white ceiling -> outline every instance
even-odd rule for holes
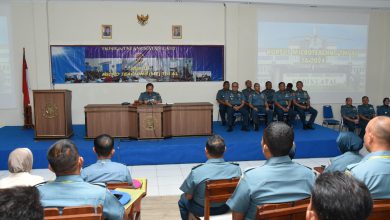
[[[193,2],[216,3],[231,3],[254,4],[262,4],[285,5],[291,5],[316,7],[336,7],[359,8],[386,9],[390,9],[390,0],[197,0],[199,1],[191,0],[132,0],[83,0],[86,1],[118,1],[141,2],[176,2],[180,3]],[[78,0],[47,0],[50,1],[80,1]]]

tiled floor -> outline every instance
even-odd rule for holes
[[[128,167],[131,173],[132,177],[146,177],[148,180],[148,196],[157,196],[180,195],[181,191],[178,189],[191,170],[195,166],[199,164],[174,164],[172,165],[158,165],[136,166],[130,166]],[[311,168],[317,166],[328,164],[329,158],[310,158],[308,159],[294,159],[294,161]],[[52,180],[56,177],[52,172],[47,169],[33,169],[32,174],[43,176],[47,180]],[[263,165],[265,161],[242,161],[237,163],[239,163],[242,170],[245,170],[249,168],[258,166]],[[8,175],[8,171],[2,170],[0,173],[0,178],[4,177]]]

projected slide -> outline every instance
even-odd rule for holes
[[[277,83],[282,81],[295,84],[298,80],[303,81],[305,90],[308,90],[312,97],[312,102],[322,103],[329,102],[342,102],[346,96],[360,97],[365,93],[366,69],[367,25],[342,24],[305,23],[271,22],[258,22],[258,72],[257,77],[259,82],[264,82],[270,79],[274,84],[274,89],[277,89]]]

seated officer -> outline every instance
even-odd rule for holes
[[[296,93],[295,92],[293,89],[293,84],[292,83],[288,83],[286,87],[286,92],[288,92],[292,94]]]
[[[390,113],[389,98],[387,97],[383,99],[383,104],[382,106],[378,106],[377,111],[377,115],[380,116],[386,116],[390,117]]]
[[[349,165],[347,168],[347,172],[351,173],[356,178],[364,182],[370,191],[373,199],[390,199],[390,128],[390,117],[380,116],[371,120],[366,127],[366,132],[364,138],[364,145],[370,153],[365,156],[360,163]]]
[[[248,101],[249,105],[252,110],[252,118],[254,122],[256,132],[259,128],[259,118],[258,113],[265,114],[266,114],[267,120],[267,125],[271,123],[272,121],[273,113],[269,108],[265,94],[261,93],[260,91],[260,87],[259,83],[255,83],[254,86],[255,90],[249,95],[249,99]]]
[[[265,89],[261,92],[264,93],[266,95],[268,106],[269,104],[269,108],[273,110],[273,106],[274,102],[273,103],[274,98],[275,90],[272,89],[272,82],[268,81],[265,84],[266,89]]]
[[[316,180],[312,192],[312,196],[306,214],[306,220],[334,220],[338,219],[349,220],[366,220],[370,214],[373,207],[373,202],[369,191],[363,183],[350,176],[337,171],[332,173],[322,173]]]
[[[241,176],[241,170],[238,164],[229,163],[224,161],[223,156],[226,149],[224,139],[218,135],[214,135],[206,141],[205,153],[208,159],[205,164],[202,164],[194,167],[179,189],[185,192],[183,193],[178,203],[182,220],[187,220],[190,212],[198,216],[203,216],[204,214],[205,181],[208,180],[229,179]],[[230,210],[225,203],[211,203],[210,215],[216,215],[225,213]]]
[[[276,113],[279,121],[283,121],[284,113],[288,113],[287,124],[291,126],[292,123],[295,119],[296,113],[292,108],[292,95],[285,90],[285,83],[280,81],[279,86],[279,91],[276,92],[274,96],[274,100],[275,110],[274,110]]]
[[[98,158],[97,162],[81,170],[81,176],[86,182],[97,183],[120,182],[127,182],[132,185],[132,180],[128,167],[120,163],[112,162],[111,159],[112,155],[115,153],[114,144],[114,139],[108,135],[102,134],[95,138],[94,143],[93,151],[97,154]]]
[[[245,82],[246,88],[242,90],[242,92],[244,96],[246,101],[249,99],[249,95],[254,91],[252,88],[252,81],[250,80],[246,80]]]
[[[357,124],[359,123],[359,119],[358,112],[356,107],[352,105],[352,98],[348,97],[346,99],[346,105],[342,105],[341,108],[341,115],[343,120],[343,124],[349,128],[347,129],[351,132],[354,132]]]
[[[313,124],[318,113],[315,109],[311,107],[310,102],[310,97],[307,91],[306,91],[302,89],[303,85],[304,84],[300,81],[299,80],[296,84],[297,90],[295,91],[295,95],[293,101],[295,111],[297,112],[299,116],[303,126],[303,129],[314,129]],[[306,117],[305,112],[307,112],[310,114],[310,118],[308,122],[306,122]]]
[[[104,218],[116,220],[124,219],[124,209],[123,207],[113,194],[104,187],[84,182],[80,175],[80,170],[83,164],[83,158],[79,156],[78,149],[72,141],[65,139],[58,141],[51,146],[48,151],[47,156],[49,163],[49,169],[56,174],[56,179],[38,187],[40,192],[42,207],[58,207],[90,205],[96,206],[102,204]]]
[[[308,168],[292,161],[289,156],[290,149],[293,145],[294,137],[294,133],[292,128],[282,122],[273,122],[265,128],[261,142],[263,154],[267,160],[264,165],[256,168],[249,169],[245,172],[232,196],[227,202],[227,204],[233,212],[233,219],[238,220],[247,219],[245,220],[255,219],[256,210],[256,206],[271,203],[277,203],[295,201],[310,197],[311,190],[314,183],[315,177],[314,173]]]
[[[363,140],[354,133],[350,132],[341,132],[336,140],[339,149],[342,154],[334,158],[330,159],[330,165],[325,168],[324,172],[330,172],[339,171],[344,172],[346,169],[348,165],[360,162],[362,158],[362,157],[359,153],[360,150],[363,146]]]
[[[157,104],[162,102],[162,101],[161,97],[159,93],[153,91],[154,87],[155,86],[151,83],[148,83],[146,86],[146,92],[142,92],[139,97],[138,102],[139,100],[140,104]]]
[[[234,113],[239,111],[242,115],[243,119],[242,125],[242,129],[240,130],[249,131],[248,126],[249,121],[248,112],[244,107],[246,101],[244,96],[241,91],[240,93],[238,90],[238,83],[233,81],[232,85],[232,89],[229,94],[225,99],[225,103],[228,107],[227,106],[228,122],[228,127],[227,131],[230,132],[233,130],[234,120],[235,120]]]
[[[216,99],[219,104],[219,111],[221,118],[223,127],[225,124],[226,126],[226,118],[227,110],[227,106],[225,102],[225,99],[228,95],[230,91],[230,85],[229,81],[225,81],[223,84],[223,89],[222,89],[217,92]]]
[[[368,123],[371,119],[375,117],[375,112],[374,108],[371,104],[367,104],[369,103],[369,99],[367,96],[363,96],[362,99],[362,105],[359,105],[358,108],[359,120],[359,124],[361,128],[360,132],[359,137],[364,138],[365,130],[366,127]]]

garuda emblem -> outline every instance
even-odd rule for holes
[[[148,23],[149,15],[147,14],[146,16],[142,14],[140,15],[137,14],[138,23],[143,26],[147,24]]]

